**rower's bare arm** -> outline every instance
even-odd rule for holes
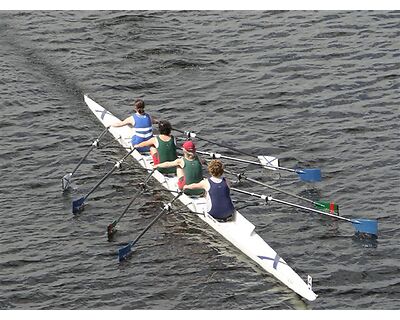
[[[150,139],[142,142],[133,146],[136,148],[139,148],[144,147],[151,146],[155,145],[156,138],[154,137]]]
[[[183,189],[202,189],[206,190],[207,188],[206,184],[207,180],[205,179],[201,181],[200,182],[187,185],[184,186]]]
[[[153,168],[166,168],[173,167],[182,166],[182,159],[179,158],[173,161],[169,161],[161,163],[153,166],[155,167]]]
[[[119,121],[112,124],[110,125],[113,127],[121,127],[127,125],[132,125],[132,117],[129,117],[122,121],[120,119]]]

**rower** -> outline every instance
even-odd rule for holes
[[[192,189],[203,189],[206,191],[207,207],[207,213],[220,222],[225,222],[231,220],[235,211],[235,209],[230,196],[230,189],[226,179],[222,176],[224,172],[224,168],[222,162],[219,160],[211,160],[208,166],[208,170],[211,176],[210,178],[201,180],[201,182],[183,186],[183,190]]]
[[[159,132],[160,134],[133,146],[135,148],[150,147],[150,153],[153,159],[153,165],[157,165],[161,163],[177,160],[176,144],[175,139],[171,134],[172,126],[168,121],[164,120],[160,120],[158,123],[159,127]],[[167,168],[161,168],[157,169],[159,172],[164,174],[173,173],[176,171],[174,167]]]
[[[203,171],[201,162],[196,152],[196,148],[193,142],[190,140],[185,142],[182,146],[183,156],[179,158],[174,161],[169,161],[154,165],[154,168],[158,169],[161,168],[167,168],[176,167],[176,172],[178,179],[178,186],[179,190],[183,189],[184,185],[189,184],[201,182],[203,178]],[[201,189],[186,189],[185,194],[193,196],[203,195],[205,190]]]
[[[120,127],[125,125],[129,125],[133,126],[135,130],[135,134],[131,137],[131,142],[133,146],[136,145],[153,137],[153,133],[152,126],[153,123],[157,123],[158,121],[152,118],[149,114],[145,113],[144,109],[145,105],[144,101],[140,99],[137,99],[134,104],[134,108],[135,112],[132,116],[127,117],[125,120],[116,122],[111,125],[113,127]],[[136,149],[140,152],[148,152],[150,148],[148,147],[144,147]]]

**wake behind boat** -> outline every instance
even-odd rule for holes
[[[196,216],[202,220],[263,269],[271,274],[289,288],[302,297],[310,301],[314,301],[318,296],[312,291],[310,276],[308,283],[305,283],[299,275],[255,232],[255,226],[244,217],[237,210],[234,214],[232,220],[225,222],[220,222],[214,219],[211,215],[207,214],[206,205],[206,199],[203,197],[193,198],[183,194],[178,198],[190,211],[194,212]],[[131,142],[131,138],[135,131],[132,127],[127,126],[119,127],[111,127],[110,125],[118,120],[113,114],[85,95],[84,99],[87,105],[97,118],[108,130],[113,136],[128,153],[121,161],[122,162],[126,157],[131,156],[145,169],[167,190],[176,197],[178,190],[176,175],[172,177],[161,174],[158,170],[153,171],[153,161],[150,155],[140,153],[136,150],[132,150]],[[115,168],[119,166],[120,162],[117,162]]]

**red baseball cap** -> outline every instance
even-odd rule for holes
[[[184,143],[183,142],[182,148],[189,152],[195,152],[196,150],[194,143],[190,140],[189,140]]]

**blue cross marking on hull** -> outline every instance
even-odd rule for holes
[[[277,269],[278,262],[279,263],[287,264],[286,263],[282,261],[278,261],[282,258],[277,254],[276,254],[275,258],[273,258],[265,256],[259,256],[257,257],[261,259],[262,260],[269,260],[273,261],[273,268],[276,269]]]
[[[106,114],[110,114],[110,115],[112,114],[105,109],[102,110],[94,110],[97,112],[101,112],[101,116],[100,116],[103,121]]]

